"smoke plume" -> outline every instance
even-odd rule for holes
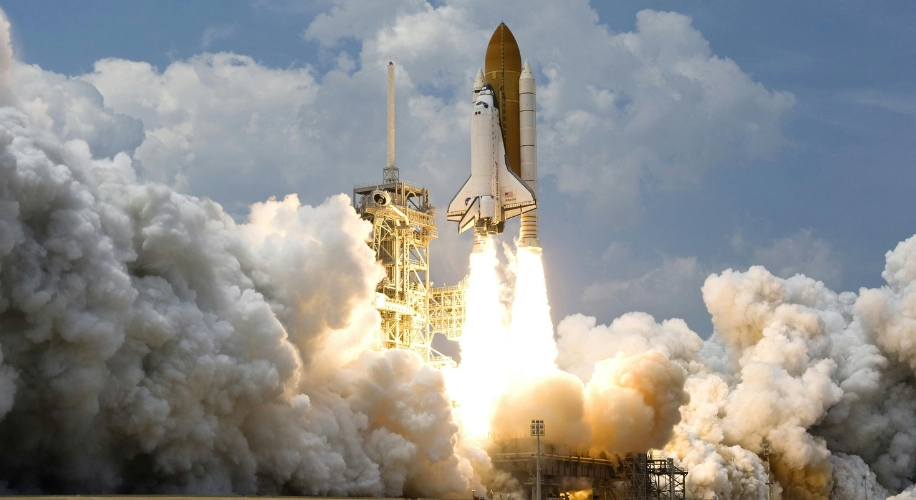
[[[663,449],[688,468],[688,494],[698,498],[752,499],[765,497],[769,478],[762,456],[769,450],[773,498],[820,499],[886,498],[892,493],[911,487],[916,475],[914,428],[916,416],[912,354],[914,289],[916,236],[887,254],[887,265],[883,275],[888,285],[879,289],[863,289],[858,293],[834,293],[821,283],[801,275],[784,280],[757,266],[743,272],[730,270],[708,277],[702,291],[716,331],[703,343],[677,319],[656,324],[650,316],[634,313],[622,316],[608,326],[596,325],[593,318],[570,316],[558,325],[559,366],[588,380],[589,364],[599,373],[604,355],[631,356],[649,352],[669,360],[686,371],[684,387],[690,402],[679,407],[680,419]],[[639,441],[643,447],[654,446],[648,437]],[[894,498],[909,498],[909,490]]]
[[[302,206],[295,196],[254,205],[247,223],[238,225],[213,201],[180,194],[163,185],[139,180],[127,154],[96,160],[83,140],[61,141],[12,104],[8,29],[0,29],[0,117],[0,451],[0,477],[6,492],[99,493],[245,493],[380,496],[457,494],[477,485],[470,461],[458,454],[457,431],[442,376],[409,352],[374,353],[365,348],[374,341],[379,318],[371,304],[381,272],[364,240],[369,228],[353,211],[346,195],[333,196],[317,207]]]

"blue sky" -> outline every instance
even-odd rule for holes
[[[66,2],[33,0],[1,2],[12,24],[14,49],[21,62],[39,67],[45,80],[53,73],[91,83],[102,93],[105,109],[141,121],[144,131],[169,129],[164,116],[146,117],[131,84],[120,70],[95,71],[96,60],[111,59],[150,63],[158,73],[206,53],[228,52],[252,58],[258,70],[282,79],[300,69],[315,79],[310,89],[294,89],[261,108],[260,119],[274,119],[287,101],[299,122],[311,120],[315,132],[348,141],[336,146],[320,140],[302,151],[317,158],[296,171],[271,168],[291,159],[268,156],[242,144],[237,168],[221,157],[208,165],[203,144],[220,132],[192,140],[174,172],[144,147],[135,152],[142,135],[112,142],[132,153],[151,178],[185,186],[193,194],[210,196],[239,217],[250,202],[294,192],[313,205],[334,192],[349,192],[354,182],[374,180],[384,163],[383,103],[384,80],[376,81],[370,62],[387,58],[406,60],[399,102],[399,161],[406,177],[431,185],[435,204],[444,205],[466,175],[460,169],[467,139],[455,127],[435,136],[435,123],[462,123],[462,98],[489,32],[503,19],[516,32],[524,57],[531,57],[540,84],[578,93],[605,88],[622,96],[639,94],[638,83],[627,83],[627,67],[599,47],[577,55],[567,52],[606,31],[611,35],[636,33],[649,40],[649,30],[639,31],[636,14],[645,9],[688,16],[689,29],[654,21],[667,31],[650,35],[662,47],[683,47],[670,72],[699,59],[733,61],[734,86],[748,98],[698,124],[694,121],[707,101],[699,97],[697,108],[661,107],[652,133],[631,132],[641,154],[665,151],[657,166],[647,159],[626,171],[630,155],[617,154],[612,125],[591,133],[579,148],[564,132],[586,106],[575,95],[539,102],[542,182],[542,234],[555,321],[578,311],[608,322],[625,311],[644,310],[659,318],[682,317],[703,337],[712,330],[699,290],[707,274],[761,263],[780,276],[802,272],[838,291],[880,286],[885,252],[916,232],[916,212],[911,208],[916,182],[916,8],[911,2],[755,2],[719,1],[597,2],[570,8],[569,22],[545,11],[517,12],[507,3],[445,2],[386,2],[388,13],[362,12],[359,2]],[[462,276],[470,237],[443,236],[435,282],[453,282]],[[747,146],[754,138],[731,134],[735,115],[760,123],[774,139],[761,146]],[[566,161],[611,174],[606,184],[569,186]],[[422,14],[437,20],[442,46],[412,39],[423,26],[404,21]],[[238,183],[208,181],[215,164],[234,170]],[[334,103],[341,118],[329,119],[318,106],[301,104],[312,97]],[[631,109],[593,117],[601,123],[623,123]],[[735,93],[727,89],[709,95],[714,103]],[[652,110],[653,93],[633,101]],[[701,78],[704,90],[717,85],[716,75]],[[552,149],[543,143],[564,138],[569,143]],[[714,152],[717,133],[728,151]],[[566,28],[570,25],[594,28],[585,34]],[[434,134],[414,143],[411,132]],[[615,183],[618,170],[630,183]],[[650,70],[665,57],[645,63]],[[686,127],[699,136],[676,132]],[[244,116],[258,112],[259,101]]]

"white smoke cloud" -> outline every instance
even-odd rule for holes
[[[799,275],[783,280],[757,265],[742,273],[730,270],[709,277],[702,289],[716,332],[704,343],[678,319],[658,323],[650,316],[638,313],[625,314],[609,325],[596,325],[596,319],[579,315],[569,316],[558,325],[558,366],[588,380],[590,367],[611,355],[630,356],[642,352],[661,353],[688,373],[683,387],[690,402],[679,407],[680,418],[664,448],[688,469],[687,494],[699,498],[753,499],[766,495],[768,477],[761,455],[767,443],[771,456],[773,498],[864,498],[866,487],[870,498],[885,498],[914,484],[914,372],[906,347],[909,295],[916,273],[907,272],[916,252],[916,236],[887,254],[886,288],[836,294],[821,282]]]
[[[619,354],[615,357],[596,364],[594,373],[585,390],[586,400],[586,419],[592,427],[592,444],[612,453],[638,452],[650,448],[662,447],[671,437],[674,425],[680,421],[679,407],[689,402],[689,396],[683,390],[686,374],[682,368],[657,351],[649,351],[643,354],[627,357]]]
[[[909,500],[916,499],[916,488],[909,488],[899,494],[888,498],[888,500]]]
[[[333,197],[317,207],[301,206],[295,196],[254,205],[248,224],[238,225],[213,201],[178,193],[163,184],[138,180],[130,157],[120,152],[109,159],[94,159],[89,143],[77,138],[63,143],[53,134],[67,132],[41,119],[51,117],[6,106],[0,110],[0,341],[3,351],[0,378],[0,465],[11,492],[286,493],[369,496],[458,494],[479,483],[470,461],[458,455],[457,432],[442,376],[409,352],[356,352],[372,341],[379,321],[371,301],[381,272],[364,242],[369,226],[354,213],[346,196]],[[82,84],[60,80],[63,85],[79,90]]]
[[[296,195],[290,195],[282,201],[272,200],[252,205],[248,223],[239,228],[250,249],[259,256],[255,276],[259,285],[267,290],[275,313],[289,330],[291,340],[308,359],[320,357],[325,367],[339,366],[357,357],[359,353],[374,346],[380,318],[374,307],[374,284],[382,279],[385,272],[375,264],[375,256],[363,239],[371,230],[365,222],[354,217],[349,198],[344,195],[336,195],[317,207],[301,206]]]
[[[667,320],[658,325],[650,315],[643,313],[629,313],[618,318],[610,325],[597,325],[594,317],[575,315],[567,317],[561,321],[557,328],[559,354],[556,361],[560,368],[576,375],[585,382],[589,382],[597,362],[614,357],[619,353],[629,356],[645,353],[649,351],[657,351],[669,359],[687,362],[699,360],[698,352],[702,346],[702,340],[680,319]]]

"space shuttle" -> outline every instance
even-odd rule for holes
[[[448,206],[448,220],[459,222],[459,232],[463,232],[473,227],[477,235],[483,236],[502,232],[505,220],[536,208],[536,194],[507,166],[506,151],[502,136],[499,113],[495,101],[493,87],[487,82],[480,90],[472,111],[471,140],[471,175]]]
[[[528,62],[522,63],[517,43],[506,25],[502,22],[492,36],[486,53],[485,70],[479,70],[472,91],[473,107],[471,117],[471,175],[448,206],[447,220],[458,222],[459,233],[474,228],[476,240],[503,232],[505,220],[521,215],[520,246],[539,248],[537,214],[537,165],[536,156],[535,81]]]

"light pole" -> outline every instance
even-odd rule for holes
[[[537,440],[536,472],[536,500],[542,500],[541,493],[541,478],[540,455],[540,437],[545,435],[545,428],[543,420],[531,420],[531,435],[536,436]]]
[[[768,440],[764,438],[762,443],[763,451],[763,458],[765,462],[766,471],[767,475],[767,500],[771,500],[771,487],[772,483],[771,476],[770,452]]]

